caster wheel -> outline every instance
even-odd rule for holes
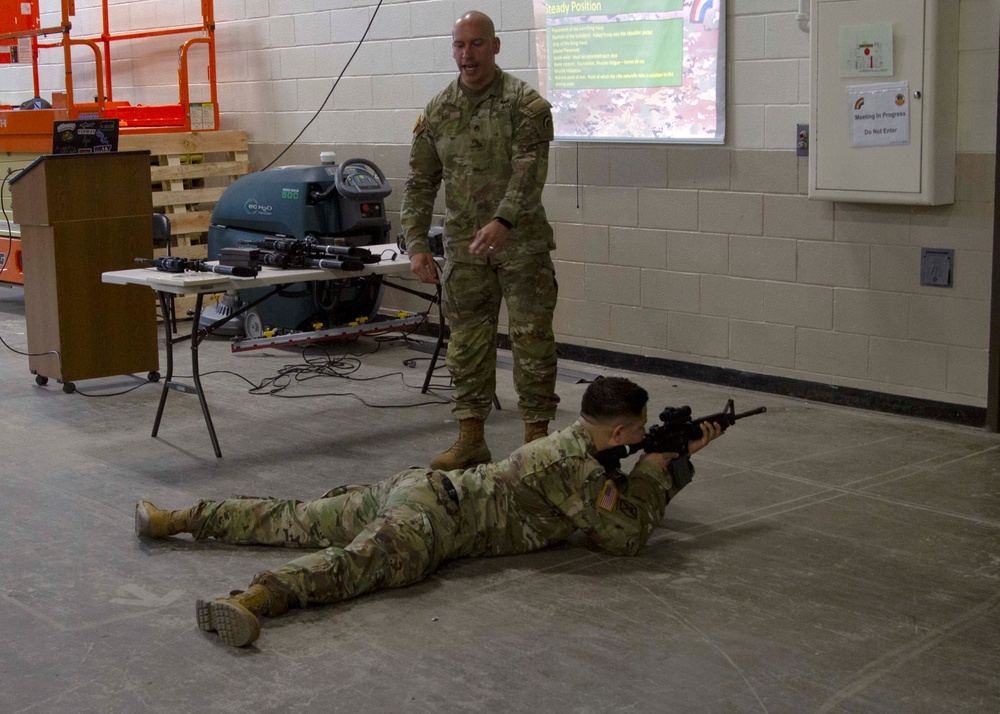
[[[71,382],[67,382],[63,384],[62,389],[66,394],[73,394],[76,390],[75,385]]]
[[[158,382],[161,376],[159,372],[155,371],[152,371],[147,374],[147,378],[149,382]]]
[[[46,385],[48,382],[48,378],[44,376],[40,375],[35,375],[35,381],[37,385],[42,386]]]
[[[247,337],[252,339],[256,339],[263,336],[264,326],[259,313],[255,310],[249,310],[244,317],[244,330]]]

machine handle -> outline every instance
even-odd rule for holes
[[[385,175],[376,164],[366,159],[354,158],[343,162],[338,167],[334,176],[334,180],[337,191],[343,196],[375,199],[380,197],[387,183]],[[379,190],[373,190],[369,187],[361,187],[352,184],[346,173],[347,169],[355,165],[361,165],[370,168],[376,175],[380,183]]]

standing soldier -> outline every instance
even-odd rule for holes
[[[495,66],[500,46],[491,18],[474,10],[457,19],[453,31],[453,54],[460,76],[429,102],[414,129],[401,221],[413,272],[423,284],[444,284],[444,311],[451,330],[446,362],[455,383],[454,414],[461,428],[457,442],[431,461],[432,468],[447,470],[465,468],[492,460],[482,429],[495,393],[497,329],[501,299],[507,303],[519,411],[525,424],[525,443],[546,435],[559,400],[555,392],[557,362],[552,320],[558,292],[550,252],[556,245],[540,199],[547,174],[549,142],[553,139],[551,107],[532,87]],[[442,181],[445,187],[445,266],[441,275],[431,253],[428,238],[434,202]]]

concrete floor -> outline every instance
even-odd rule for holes
[[[133,503],[142,496],[169,508],[236,493],[311,498],[338,484],[375,480],[430,458],[456,432],[446,405],[376,410],[347,395],[296,399],[252,395],[237,373],[256,383],[287,365],[305,365],[299,350],[270,350],[233,356],[224,341],[204,345],[205,382],[224,457],[215,459],[195,397],[171,392],[159,438],[149,438],[160,389],[150,384],[118,396],[96,397],[142,384],[129,376],[79,382],[83,394],[65,395],[57,383],[36,386],[25,358],[0,346],[0,472],[0,633],[0,713],[19,712],[544,712],[1000,712],[1000,435],[749,392],[734,392],[738,410],[766,404],[768,413],[740,423],[696,459],[699,475],[677,500],[639,558],[600,556],[577,540],[533,555],[451,562],[423,584],[265,621],[260,639],[249,649],[231,649],[195,627],[194,600],[244,586],[258,569],[277,566],[295,554],[287,550],[193,542],[187,536],[147,544],[133,536]],[[325,377],[294,384],[283,395],[353,394],[381,406],[422,404],[421,370],[402,363],[421,354],[396,341],[363,360],[354,377],[390,376],[370,382]],[[698,415],[721,409],[729,389],[638,374],[652,395],[650,413],[666,405],[690,404]],[[509,370],[500,370],[498,393],[504,409],[489,418],[488,437],[497,458],[517,446],[521,435]],[[26,350],[23,292],[0,288],[0,336],[14,349]],[[560,380],[559,427],[573,421],[585,384]],[[612,371],[576,363],[565,366],[593,374]],[[354,353],[376,347],[368,340],[344,348]]]

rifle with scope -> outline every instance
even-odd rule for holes
[[[688,443],[702,438],[701,424],[706,423],[716,423],[724,431],[741,419],[767,412],[763,406],[741,413],[735,413],[734,399],[729,399],[722,411],[695,419],[691,419],[691,410],[689,406],[675,407],[666,407],[659,415],[660,423],[649,428],[641,442],[628,446],[619,446],[606,449],[599,453],[599,461],[606,466],[611,465],[617,468],[621,460],[640,451],[651,453],[677,453],[680,458],[688,455]]]
[[[365,264],[378,262],[379,258],[366,249],[352,246],[326,245],[317,243],[315,239],[271,238],[264,238],[259,241],[240,241],[240,245],[253,247],[252,256],[262,264],[285,269],[319,268],[352,271],[362,270]],[[227,258],[224,250],[223,259]]]
[[[210,265],[203,259],[190,259],[177,256],[164,256],[151,259],[147,258],[135,258],[135,263],[155,267],[158,271],[170,273],[182,273],[187,271],[196,272],[208,272],[237,277],[255,277],[259,272],[257,268],[249,266],[238,266]]]

